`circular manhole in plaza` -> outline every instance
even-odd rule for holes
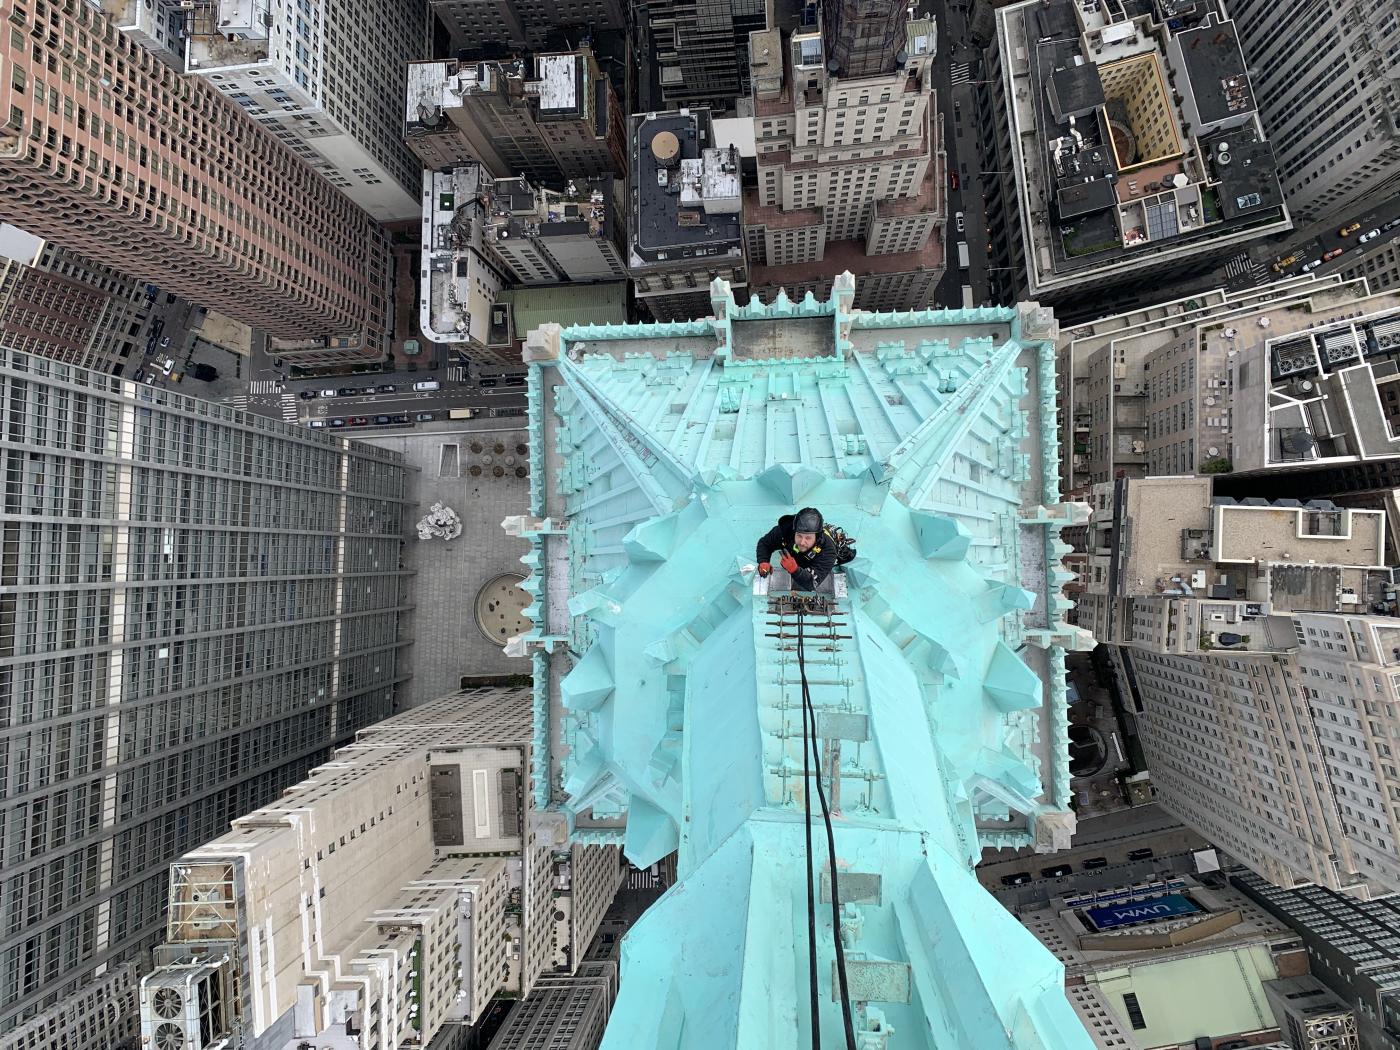
[[[480,454],[483,450],[483,445],[479,442],[472,442],[469,447],[471,452],[475,454]]]
[[[503,645],[511,638],[530,629],[532,623],[522,614],[530,601],[530,595],[518,586],[526,577],[517,573],[507,573],[495,577],[484,584],[478,593],[475,604],[475,611],[478,627],[486,638],[496,644]]]
[[[524,455],[528,453],[528,448],[524,443],[515,444],[515,452],[519,455]]]

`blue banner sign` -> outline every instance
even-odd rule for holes
[[[1096,929],[1103,930],[1195,913],[1200,909],[1192,902],[1179,894],[1170,894],[1161,897],[1131,902],[1106,907],[1088,908],[1085,913]]]

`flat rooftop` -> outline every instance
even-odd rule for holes
[[[679,188],[679,165],[685,161],[700,161],[703,150],[711,145],[709,111],[692,109],[689,114],[673,113],[631,116],[629,134],[631,155],[633,220],[630,237],[634,265],[674,264],[690,258],[738,254],[741,243],[741,214],[737,207],[732,213],[708,213],[702,208],[681,208]],[[675,136],[677,152],[674,165],[659,163],[653,145],[664,132]],[[663,185],[657,176],[663,171],[670,171],[669,185]],[[688,221],[682,222],[682,211]]]
[[[1178,33],[1177,37],[1197,108],[1204,122],[1211,123],[1236,117],[1255,110],[1255,102],[1234,23],[1230,21],[1218,22],[1211,20],[1201,26]]]
[[[541,119],[551,116],[576,116],[584,110],[587,102],[585,62],[583,55],[576,53],[539,55],[535,59],[535,82]]]

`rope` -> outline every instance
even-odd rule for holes
[[[804,635],[803,630],[804,614],[799,607],[797,651],[804,715],[804,777],[808,768],[807,751],[817,765],[816,788],[826,832],[831,890],[832,935],[836,962],[846,1046],[848,1050],[856,1050],[843,945],[840,936],[839,906],[834,834],[829,807],[821,782],[820,757],[817,746],[815,709],[812,703],[805,667]],[[809,914],[809,936],[813,922],[810,819],[810,799],[804,781],[804,795],[807,799]],[[810,954],[815,968],[815,946]]]
[[[808,708],[804,701],[802,708],[803,728],[803,748],[806,870],[810,1000],[810,1027],[813,1050],[821,1050],[816,927],[816,899],[813,868],[812,823],[810,784],[810,753],[807,743],[809,736]],[[800,668],[802,659],[802,620],[799,612],[798,627],[798,659]]]

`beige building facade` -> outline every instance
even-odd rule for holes
[[[382,358],[387,321],[390,260],[387,236],[374,220],[221,97],[208,82],[180,76],[118,29],[107,15],[82,0],[60,0],[42,7],[7,5],[12,33],[5,56],[8,72],[0,86],[0,186],[9,222],[124,273],[143,275],[162,287],[245,322],[286,343],[279,353],[293,362],[312,365]]]
[[[1400,691],[1400,641],[1389,571],[1383,568],[1387,529],[1383,511],[1339,508],[1328,502],[1214,500],[1208,477],[1156,477],[1096,485],[1086,537],[1079,622],[1111,649],[1162,805],[1278,886],[1308,882],[1366,893],[1400,888],[1400,865],[1394,860],[1400,787],[1391,750],[1391,710]]]
[[[536,812],[531,802],[530,690],[481,688],[453,694],[370,727],[277,802],[235,820],[229,833],[188,853],[172,867],[166,941],[156,952],[156,968],[141,981],[141,1037],[159,1043],[163,1025],[182,1032],[190,1049],[296,1046],[299,1040],[372,1050],[426,1045],[450,1022],[475,1023],[495,996],[527,997],[543,973],[573,973],[624,873],[615,847],[569,845],[563,822]],[[191,995],[199,1006],[192,1014],[220,1019],[224,1028],[190,1026],[186,1011]]]
[[[908,60],[891,70],[845,80],[828,72],[826,56],[831,46],[819,24],[806,25],[786,38],[778,28],[751,34],[750,53],[758,186],[744,194],[745,249],[755,289],[766,299],[783,287],[793,299],[811,291],[820,298],[830,293],[830,275],[848,268],[858,276],[857,306],[867,309],[914,309],[928,306],[944,268],[945,158],[932,84],[935,27],[929,19],[906,19],[902,44]]]

